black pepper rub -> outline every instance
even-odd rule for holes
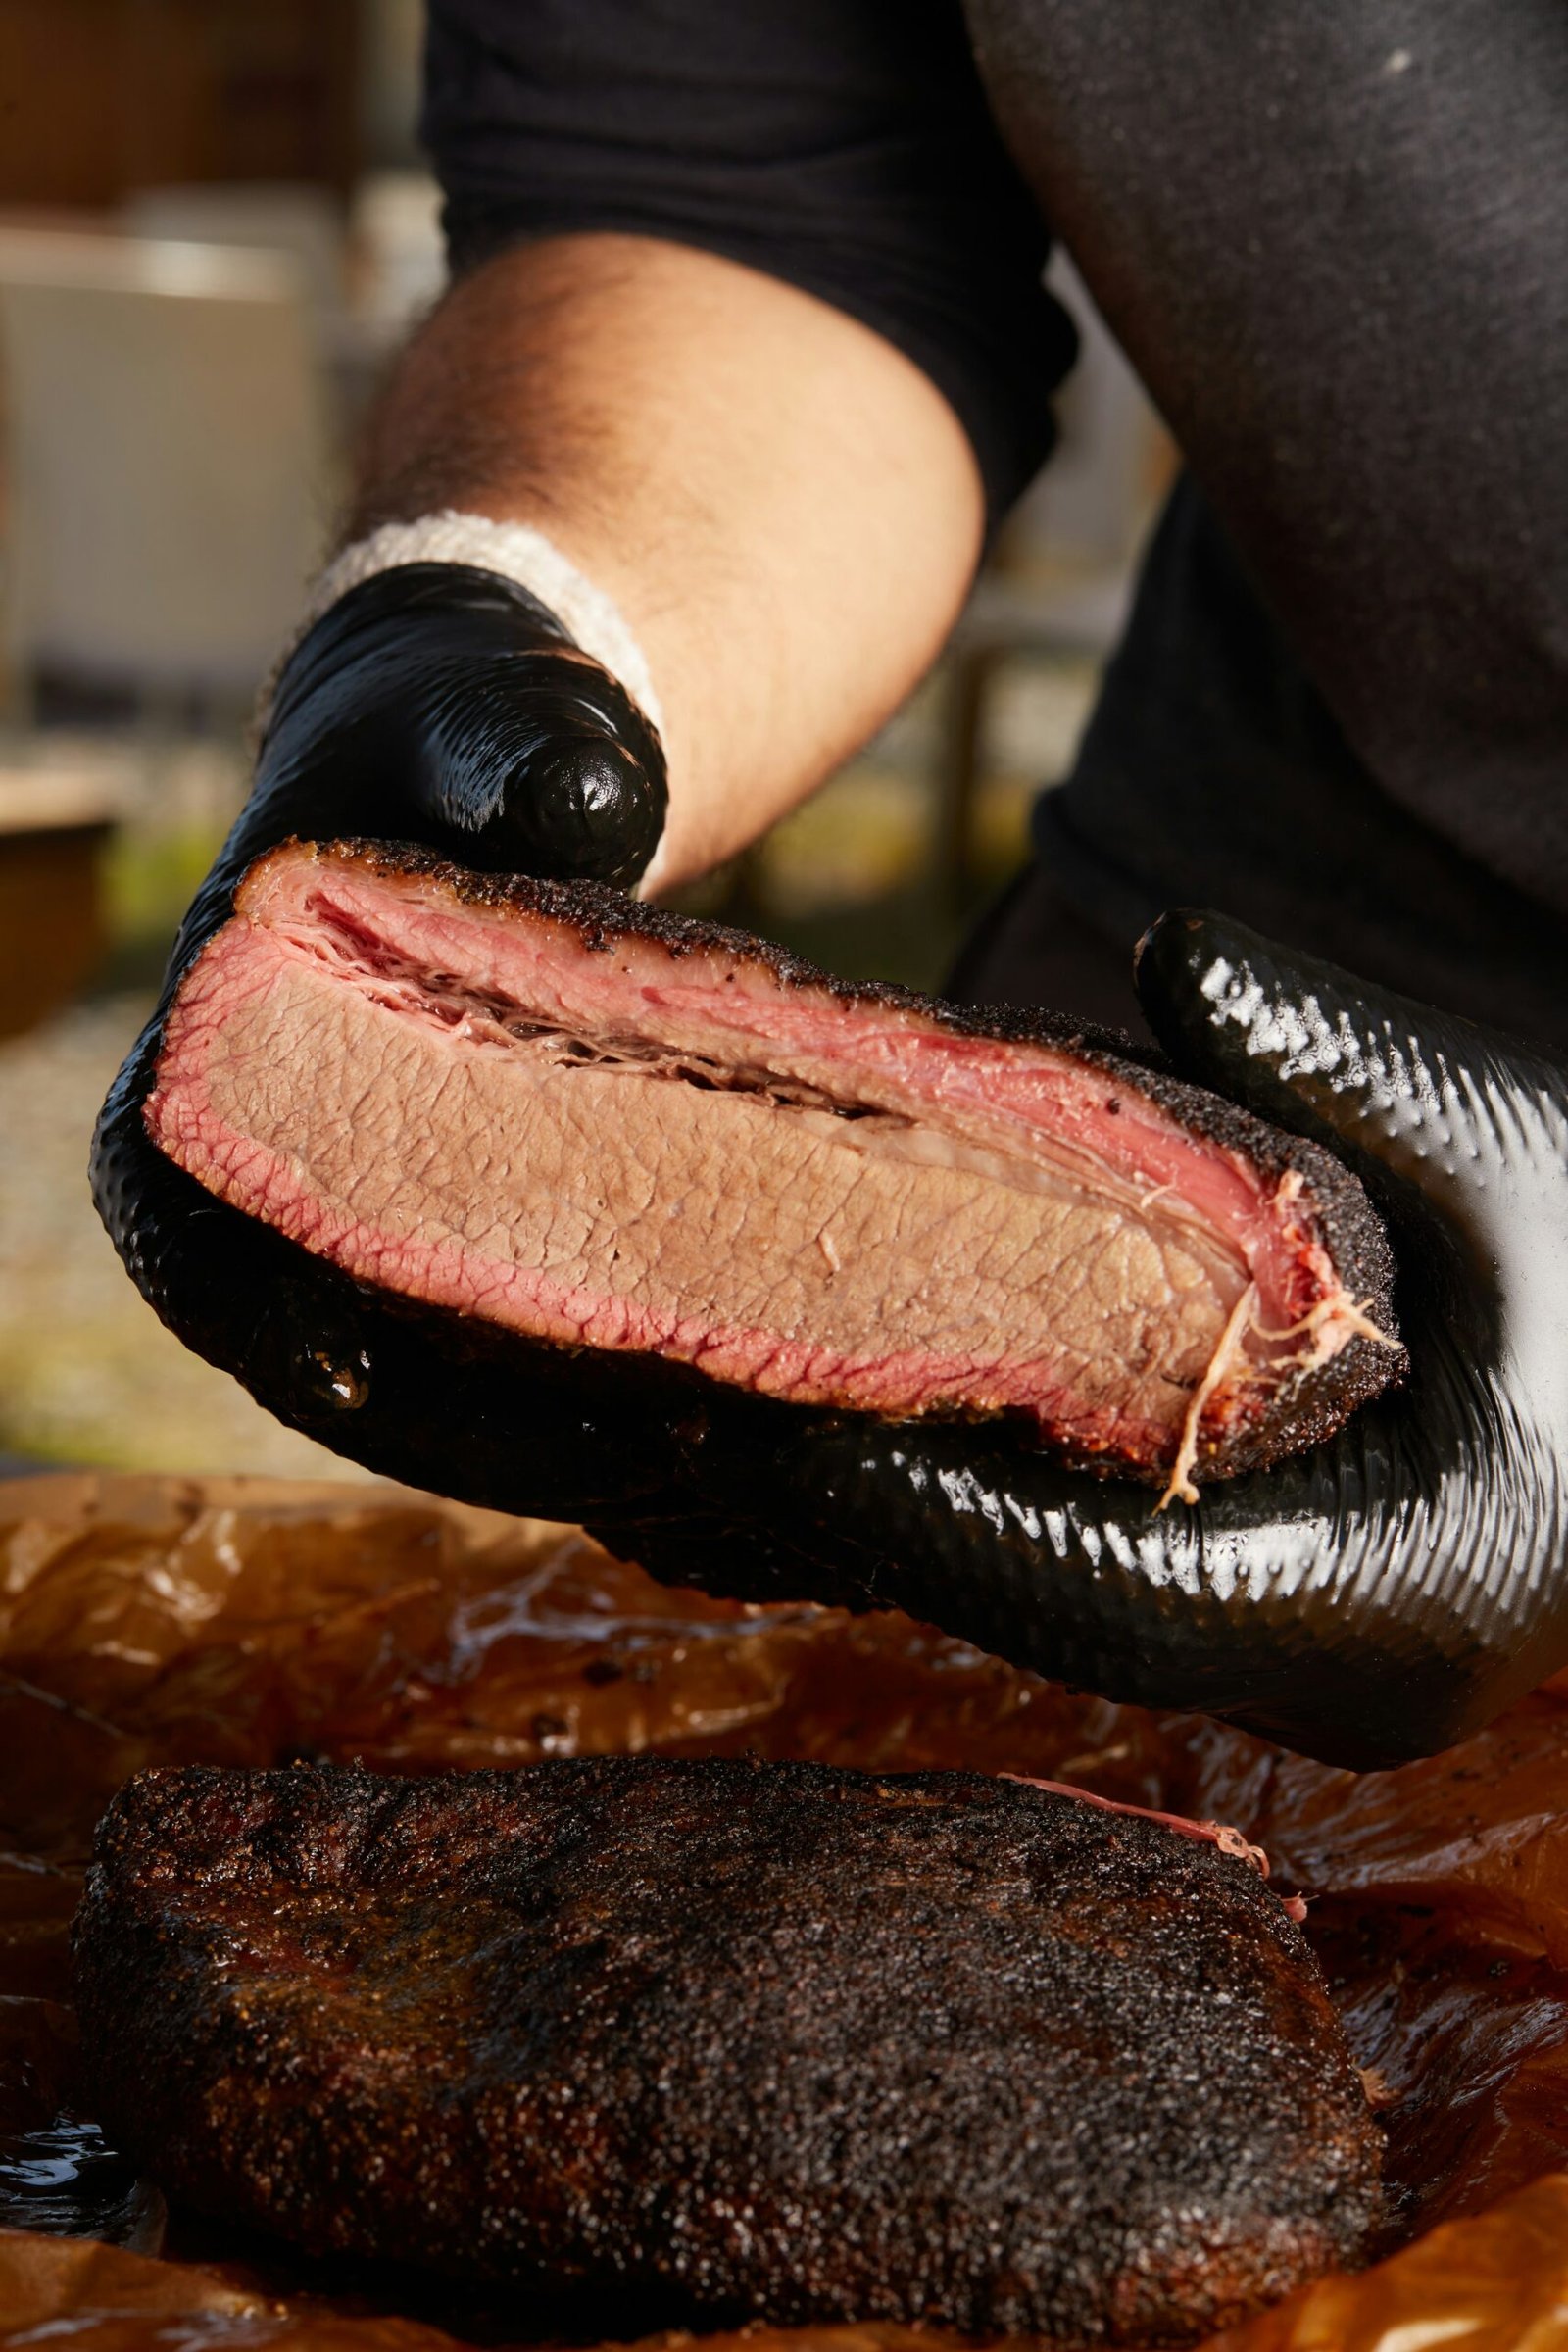
[[[820,1766],[618,1757],[403,1782],[351,1771],[148,1771],[127,1785],[105,1818],[74,1938],[87,2065],[104,2123],[179,2201],[321,2250],[393,2257],[575,2303],[591,2326],[658,2314],[700,2324],[931,2319],[971,2330],[1037,2330],[1064,2343],[1185,2345],[1364,2250],[1379,2214],[1379,2136],[1320,1975],[1297,1930],[1250,1864],[1157,1827],[1020,1785],[962,1773],[878,1778]]]

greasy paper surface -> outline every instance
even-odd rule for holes
[[[1127,1801],[1232,1822],[1268,1850],[1277,1886],[1313,1896],[1308,1923],[1387,2125],[1396,2219],[1386,2264],[1357,2279],[1334,2278],[1224,2338],[1226,2352],[1334,2352],[1452,2341],[1480,2351],[1568,2341],[1568,1677],[1446,1758],[1358,1780],[1208,1723],[1072,1696],[891,1614],[858,1619],[807,1606],[760,1609],[663,1590],[573,1534],[378,1489],[74,1476],[0,1485],[0,2188],[8,2220],[94,2230],[114,2244],[36,2233],[0,2236],[0,2343],[44,2340],[133,2352],[175,2341],[420,2352],[462,2333],[490,2343],[526,2340],[525,2314],[451,2305],[450,2290],[308,2270],[286,2251],[174,2217],[100,2144],[74,2079],[66,1931],[96,1814],[128,1772],[164,1760],[263,1765],[304,1756],[419,1772],[617,1749],[808,1757],[882,1770],[954,1765],[1064,1780]],[[754,2352],[888,2352],[933,2339],[895,2329],[819,2328],[745,2339]]]

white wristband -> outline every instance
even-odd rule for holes
[[[289,655],[312,626],[351,589],[383,572],[412,564],[444,563],[471,565],[503,576],[536,597],[562,624],[577,647],[610,671],[658,733],[662,729],[661,707],[643,652],[612,597],[585,576],[544,534],[529,526],[448,510],[408,522],[384,524],[339,554],[316,579],[300,621],[262,693],[256,731],[265,731],[277,677]]]

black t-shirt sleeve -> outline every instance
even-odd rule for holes
[[[459,274],[519,237],[596,228],[653,235],[715,252],[813,293],[877,330],[924,370],[954,408],[976,449],[994,520],[1033,475],[1052,445],[1051,394],[1074,357],[1073,327],[1040,284],[1050,236],[1002,145],[981,91],[956,0],[430,0],[423,132],[444,189],[451,266]]]

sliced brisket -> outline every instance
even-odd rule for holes
[[[127,1785],[105,1818],[75,1936],[86,2063],[105,2125],[179,2201],[323,2251],[391,2257],[546,2296],[578,2289],[633,2332],[662,2318],[946,2321],[969,2330],[1037,2330],[1059,2343],[1188,2344],[1332,2266],[1356,2263],[1379,2217],[1379,2136],[1315,1962],[1251,1863],[1158,1826],[1023,1785],[954,1772],[879,1778],[812,1765],[616,1757],[409,1783],[348,1771],[148,1771]]]
[[[145,1124],[161,1150],[211,1193],[376,1290],[551,1345],[661,1358],[787,1401],[893,1416],[1012,1416],[1068,1458],[1158,1477],[1177,1493],[1327,1432],[1396,1370],[1386,1246],[1355,1180],[1330,1156],[1047,1016],[965,1014],[907,993],[838,983],[743,935],[644,908],[606,889],[469,876],[417,852],[294,844],[261,858],[239,888],[234,912],[186,972],[168,1017]]]

